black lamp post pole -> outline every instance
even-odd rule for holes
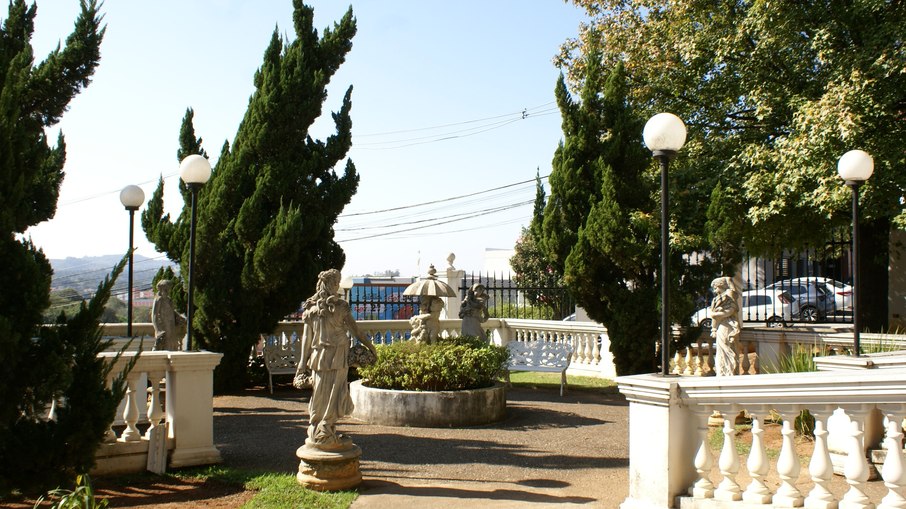
[[[859,223],[859,207],[858,203],[859,189],[862,181],[848,181],[845,183],[852,188],[852,214],[853,218],[852,233],[853,269],[853,321],[854,335],[853,342],[854,356],[860,356],[860,345],[861,315],[859,306],[860,296],[860,269],[861,265],[860,256]]]
[[[133,308],[133,256],[134,234],[134,214],[138,207],[127,207],[129,214],[129,252],[128,267],[129,271],[128,276],[127,314],[127,336],[132,338]]]
[[[190,254],[188,276],[187,280],[188,286],[187,328],[185,350],[188,351],[192,350],[193,320],[194,314],[194,292],[193,277],[195,253],[196,212],[197,206],[197,193],[202,184],[187,184],[191,191],[192,198],[191,203],[190,244]]]
[[[662,375],[667,375],[669,371],[669,346],[670,332],[669,309],[669,207],[668,176],[669,161],[676,153],[675,151],[663,150],[654,150],[653,155],[659,162],[661,173],[661,346]]]

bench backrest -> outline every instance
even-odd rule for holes
[[[298,341],[296,341],[294,335],[288,339],[284,333],[279,336],[270,336],[265,338],[265,345],[262,350],[262,352],[266,366],[269,371],[295,369],[297,364],[297,354],[296,350]]]
[[[564,368],[569,366],[572,355],[572,345],[565,343],[542,341],[512,341],[506,345],[510,353],[509,365],[522,366],[553,367]]]

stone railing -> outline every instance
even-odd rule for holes
[[[208,352],[151,352],[152,343],[149,323],[146,332],[140,324],[132,329],[138,336],[127,351],[116,361],[111,371],[109,383],[138,355],[135,365],[126,378],[127,392],[106,439],[97,452],[94,474],[130,473],[142,472],[147,469],[158,472],[170,468],[219,463],[222,457],[213,442],[213,371],[220,361],[223,354]],[[117,338],[111,348],[100,356],[112,363],[116,358],[116,353],[128,340]],[[104,326],[104,335],[111,336],[120,332],[117,327]],[[143,343],[143,353],[137,354],[139,343]]]
[[[745,375],[776,371],[780,363],[780,359],[789,354],[796,348],[805,348],[817,355],[847,355],[852,352],[853,338],[850,326],[848,331],[824,326],[797,326],[790,328],[745,327],[742,331],[737,348],[739,354],[738,363],[738,374]],[[684,375],[708,376],[714,374],[714,362],[716,347],[706,329],[696,343],[687,348],[678,349],[672,359],[670,369],[671,374]],[[898,350],[906,348],[906,335],[863,333],[861,337],[862,351]]]
[[[621,508],[731,508],[735,507],[906,508],[906,474],[901,421],[906,413],[906,358],[900,356],[899,362],[888,359],[887,369],[861,369],[848,365],[844,371],[726,377],[691,377],[644,375],[616,378],[620,389],[630,403],[630,436],[629,495]],[[796,451],[794,421],[806,409],[815,417],[813,452],[805,470]],[[752,446],[744,463],[736,449],[734,418],[743,410],[752,418]],[[777,458],[771,459],[761,438],[765,420],[771,414],[782,419],[782,445]],[[872,469],[867,458],[869,449],[886,448],[886,458],[879,469],[885,487],[878,496],[865,491]],[[724,442],[719,453],[713,455],[708,444],[708,422],[715,410],[722,413]],[[835,471],[844,474],[848,489],[832,492],[828,488]],[[780,478],[779,488],[771,489],[764,480],[771,470]],[[743,486],[736,480],[743,464],[750,484]],[[830,363],[841,363],[840,356]]]
[[[569,322],[542,320],[505,319],[493,318],[482,324],[489,337],[495,344],[504,346],[511,341],[538,341],[569,342],[573,348],[573,357],[568,374],[614,378],[616,374],[609,348],[609,341],[605,327],[593,322]],[[357,322],[359,329],[376,344],[387,344],[408,339],[412,327],[407,320],[374,320]],[[302,333],[303,323],[295,321],[282,321],[269,336],[276,336],[282,343],[293,343]],[[445,336],[458,336],[461,332],[461,320],[440,319],[441,334]]]

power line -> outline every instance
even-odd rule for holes
[[[406,133],[438,129],[460,125],[493,120],[518,114],[523,115],[529,115],[528,111],[548,106],[555,103],[555,101],[551,101],[531,108],[525,108],[519,111],[483,118],[444,124],[433,126],[384,132],[382,133],[371,133],[356,135],[359,137],[372,137]]]
[[[342,214],[337,217],[342,218],[382,213],[389,212],[442,203],[464,198],[476,196],[483,194],[524,184],[535,181],[535,179],[523,181],[471,193],[442,199],[419,203],[384,209],[346,214]],[[550,175],[544,175],[541,179],[547,179]]]
[[[504,210],[508,210],[514,207],[528,204],[533,202],[531,200],[505,205],[478,211],[472,211],[459,213],[441,217],[437,217],[426,219],[417,220],[377,226],[367,226],[350,228],[334,229],[338,232],[341,231],[345,232],[354,231],[367,230],[382,229],[415,224],[438,221],[438,220],[454,218],[466,216],[475,217],[474,214],[489,214]]]

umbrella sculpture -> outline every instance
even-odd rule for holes
[[[456,291],[446,283],[437,279],[435,266],[431,265],[428,271],[428,276],[410,285],[404,290],[403,295],[420,297],[420,313],[409,320],[412,327],[412,338],[419,342],[433,343],[438,337],[440,332],[440,313],[444,306],[442,297],[457,297]]]

